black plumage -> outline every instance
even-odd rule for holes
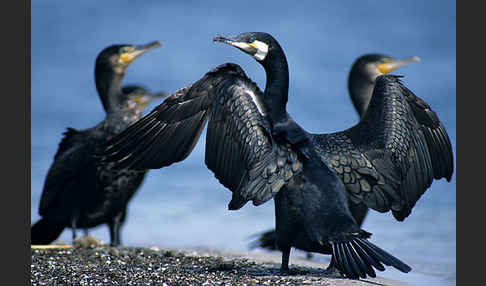
[[[249,201],[258,206],[274,197],[276,224],[276,242],[282,253],[281,271],[287,271],[291,246],[308,251],[332,255],[330,267],[335,267],[348,278],[355,278],[376,275],[373,269],[384,270],[383,264],[394,267],[403,272],[411,271],[410,267],[367,240],[372,234],[361,229],[346,206],[348,198],[382,212],[391,210],[397,219],[405,218],[422,193],[427,189],[436,173],[430,157],[437,156],[447,157],[440,176],[450,177],[452,170],[452,154],[448,137],[434,113],[426,106],[422,109],[412,107],[418,100],[395,75],[379,75],[367,113],[357,125],[344,131],[330,134],[311,134],[302,129],[286,112],[288,89],[288,67],[283,50],[274,38],[266,33],[244,33],[235,38],[216,37],[214,41],[223,42],[236,47],[255,58],[265,69],[267,76],[265,91],[261,92],[237,64],[224,64],[209,72],[193,84],[180,90],[108,143],[104,160],[108,162],[116,162],[118,166],[139,169],[160,168],[182,160],[188,156],[198,139],[204,124],[208,121],[205,161],[208,167],[222,184],[233,192],[229,207],[232,211],[240,208]],[[428,145],[424,125],[437,132],[438,145]],[[344,177],[345,172],[354,177],[352,181]]]
[[[401,58],[395,58],[382,54],[366,54],[357,58],[352,65],[348,77],[348,91],[353,104],[360,118],[365,114],[372,95],[375,84],[376,78],[381,75],[388,73],[407,64],[420,61],[419,57]],[[250,248],[260,247],[271,250],[277,250],[275,230],[271,229],[258,235],[257,239],[251,242]],[[364,203],[348,200],[348,206],[351,213],[358,224],[362,226],[369,209]],[[355,180],[355,176],[350,172],[344,172],[341,176],[345,183],[346,187],[352,190],[357,188],[349,182]],[[340,158],[339,165],[346,170],[350,170],[350,164],[346,164],[347,160],[344,158]],[[335,145],[340,146],[339,142],[333,142],[327,145]],[[348,152],[357,151],[352,148]],[[445,164],[438,163],[440,167]],[[330,161],[331,159],[325,160]]]
[[[125,219],[128,203],[143,181],[146,171],[112,169],[112,164],[103,165],[97,155],[101,152],[106,141],[140,118],[143,107],[151,100],[162,97],[162,93],[152,94],[142,87],[134,85],[126,86],[122,89],[121,84],[126,69],[131,62],[144,53],[162,44],[157,41],[144,45],[137,46],[129,45],[112,45],[101,51],[97,57],[95,67],[95,75],[96,87],[106,113],[105,119],[94,127],[81,130],[70,128],[65,132],[46,177],[39,207],[39,213],[42,218],[31,227],[31,244],[48,244],[55,240],[67,226],[72,228],[73,238],[76,238],[76,228],[88,229],[105,223],[109,225],[111,245],[115,246],[121,244],[120,229]]]

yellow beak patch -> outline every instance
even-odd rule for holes
[[[256,41],[253,42],[248,45],[252,47],[254,47],[252,48],[258,49],[258,47],[256,43]]]
[[[120,61],[124,64],[128,64],[132,62],[135,58],[136,57],[134,57],[129,53],[125,53],[120,56]]]
[[[420,62],[420,58],[416,56],[415,56],[407,58],[399,59],[386,58],[382,60],[384,61],[384,62],[377,64],[377,68],[380,73],[382,74],[386,74],[401,67],[410,63],[419,62]]]
[[[391,64],[385,63],[383,64],[378,64],[378,69],[381,74],[386,74],[394,70],[397,67],[393,67]]]

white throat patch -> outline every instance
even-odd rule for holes
[[[260,61],[264,60],[268,52],[268,45],[263,42],[255,40],[252,44],[256,45],[257,51],[253,56],[255,58]]]

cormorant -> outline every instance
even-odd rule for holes
[[[31,244],[49,244],[61,234],[65,227],[71,227],[73,235],[73,241],[76,237],[76,228],[88,229],[105,223],[109,225],[111,245],[116,247],[121,243],[120,228],[125,219],[127,204],[143,181],[146,171],[128,170],[113,170],[111,164],[100,164],[100,158],[95,158],[101,151],[106,141],[140,118],[142,109],[151,101],[162,96],[162,93],[151,93],[142,87],[133,85],[121,88],[121,83],[126,69],[136,58],[154,48],[161,46],[159,40],[143,45],[112,45],[102,50],[97,57],[95,67],[95,78],[96,88],[106,113],[105,119],[94,127],[78,130],[71,128],[67,129],[55,155],[46,177],[39,207],[39,213],[42,218],[31,227]]]
[[[154,100],[162,98],[168,96],[168,93],[164,92],[156,92],[154,93],[144,86],[137,84],[127,84],[122,87],[122,93],[127,95],[136,103],[139,110],[143,110],[148,104]]]
[[[353,104],[360,118],[364,115],[371,98],[375,83],[376,78],[380,75],[389,73],[407,64],[420,61],[419,57],[399,58],[395,58],[382,54],[364,54],[356,59],[352,65],[349,73],[347,82],[349,94]],[[277,250],[275,229],[271,229],[258,235],[258,238],[250,244],[250,248],[260,247],[271,250]],[[354,203],[352,200],[348,200],[348,206],[351,213],[358,224],[361,227],[369,209],[364,203]]]
[[[348,278],[376,277],[374,268],[383,271],[383,264],[392,266],[403,272],[410,272],[409,266],[368,241],[371,233],[361,229],[347,208],[347,199],[364,203],[369,207],[381,212],[391,211],[397,220],[402,220],[408,216],[415,203],[435,178],[450,177],[452,173],[452,153],[449,138],[438,118],[428,105],[404,86],[397,75],[378,75],[369,108],[359,123],[345,131],[328,134],[311,134],[302,129],[286,111],[289,79],[288,66],[283,50],[275,39],[266,32],[242,33],[235,38],[215,37],[213,41],[225,43],[238,48],[256,59],[264,68],[267,76],[266,85],[263,94],[238,65],[229,63],[221,65],[207,73],[198,81],[176,92],[148,114],[108,142],[103,161],[116,162],[118,166],[139,169],[157,169],[180,161],[189,156],[207,120],[205,163],[219,181],[232,192],[232,198],[228,206],[229,210],[237,210],[251,200],[255,206],[274,198],[275,206],[277,244],[282,253],[281,271],[287,273],[291,246],[307,251],[333,255],[328,270],[336,268]]]

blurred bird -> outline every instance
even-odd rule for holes
[[[122,89],[121,84],[126,69],[135,59],[154,48],[161,46],[159,40],[143,45],[112,45],[102,50],[97,57],[95,67],[95,81],[97,90],[106,113],[106,118],[94,127],[81,130],[70,128],[65,132],[46,177],[39,207],[39,213],[42,218],[31,227],[31,245],[37,245],[48,244],[54,241],[66,227],[72,228],[73,240],[77,237],[76,230],[83,227],[87,235],[87,229],[102,224],[108,224],[110,232],[110,242],[113,247],[121,244],[120,229],[126,217],[127,205],[143,181],[146,171],[128,170],[113,170],[111,165],[100,164],[100,160],[95,155],[101,152],[105,142],[141,117],[141,110],[151,101],[163,97],[164,93],[150,93],[147,89],[136,85],[126,86]]]
[[[365,205],[380,212],[391,211],[397,220],[402,220],[409,215],[416,202],[435,179],[451,177],[453,169],[452,152],[448,136],[437,116],[424,101],[417,97],[394,75],[377,76],[371,100],[365,113],[358,124],[344,131],[328,134],[310,134],[300,127],[286,111],[289,79],[288,66],[283,50],[275,39],[267,33],[242,33],[234,38],[216,36],[213,41],[229,44],[252,56],[265,70],[267,78],[263,94],[238,65],[229,63],[221,65],[207,73],[201,79],[170,96],[147,115],[108,142],[103,161],[116,163],[119,168],[156,169],[184,160],[193,149],[207,120],[205,163],[222,185],[232,191],[232,198],[228,206],[229,210],[238,210],[250,200],[257,206],[273,198],[275,203],[276,243],[282,254],[281,272],[289,272],[290,247],[331,255],[330,272],[336,270],[350,278],[376,277],[375,269],[385,271],[384,263],[406,273],[412,270],[409,266],[369,241],[371,233],[361,229],[349,210],[347,200]]]
[[[375,84],[376,78],[380,75],[386,74],[401,67],[410,63],[419,62],[419,58],[415,56],[413,57],[400,59],[391,57],[383,54],[365,54],[356,59],[351,68],[348,78],[348,90],[353,104],[360,118],[364,115],[371,98]],[[257,236],[257,239],[251,242],[249,246],[252,249],[259,247],[270,250],[278,250],[276,243],[276,234],[274,228],[253,236]],[[348,207],[351,213],[358,224],[361,227],[369,209],[363,202],[356,203],[352,200],[348,200]],[[309,252],[308,257],[312,256]]]

